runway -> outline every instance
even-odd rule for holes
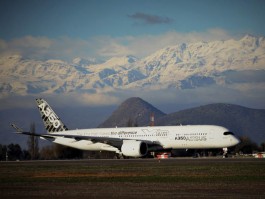
[[[215,158],[171,158],[162,160],[154,159],[133,159],[111,160],[75,160],[41,161],[7,162],[0,162],[0,192],[1,198],[45,198],[49,197],[56,198],[78,198],[82,197],[95,198],[265,198],[265,176],[264,172],[265,164],[265,159],[243,158],[233,158],[229,159]]]

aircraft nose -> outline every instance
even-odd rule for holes
[[[233,145],[236,145],[240,143],[240,140],[234,136],[233,137],[231,140]]]

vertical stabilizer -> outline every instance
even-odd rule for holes
[[[58,132],[63,131],[67,131],[68,129],[63,123],[60,119],[55,113],[49,105],[45,100],[40,98],[41,99],[36,99],[36,102],[38,106],[42,119],[44,123],[44,125],[48,133]]]

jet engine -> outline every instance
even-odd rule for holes
[[[146,143],[141,141],[131,140],[124,140],[123,143],[122,148],[121,146],[121,151],[124,156],[135,157],[141,157],[147,154],[148,150],[148,147]]]

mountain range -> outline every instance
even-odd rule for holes
[[[231,104],[217,103],[188,109],[168,114],[164,113],[140,98],[129,98],[120,105],[105,122],[98,126],[103,127],[128,126],[128,121],[131,121],[140,126],[146,126],[150,124],[150,116],[152,112],[155,117],[155,126],[180,125],[218,125],[226,127],[238,136],[247,136],[257,143],[265,142],[265,109],[253,109]]]
[[[179,89],[190,89],[212,85],[221,85],[237,83],[253,82],[265,82],[264,78],[265,70],[265,38],[247,35],[239,40],[234,40],[188,43],[184,43],[177,45],[164,48],[146,57],[139,59],[133,56],[115,57],[111,58],[105,62],[99,63],[94,59],[88,59],[76,58],[70,63],[60,60],[48,60],[44,61],[38,60],[26,59],[18,55],[0,57],[0,95],[6,95],[13,93],[20,95],[33,94],[67,93],[78,92],[94,93],[98,91],[117,89],[151,89],[155,90],[160,89],[174,88]]]

